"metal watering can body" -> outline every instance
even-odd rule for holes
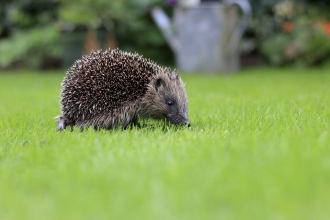
[[[160,8],[152,8],[151,13],[158,26],[175,54],[177,66],[180,70],[190,72],[212,72],[229,73],[236,72],[239,68],[239,59],[238,46],[243,33],[248,23],[251,13],[251,8],[248,0],[228,0],[221,3],[215,2],[205,2],[193,7],[175,7],[174,11],[173,24]],[[241,14],[238,9],[241,9]]]

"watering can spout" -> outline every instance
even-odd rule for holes
[[[163,10],[159,7],[155,7],[157,6],[150,8],[150,12],[153,19],[161,31],[167,42],[173,51],[177,51],[179,46],[179,44],[178,40],[173,31],[173,26],[169,18]]]

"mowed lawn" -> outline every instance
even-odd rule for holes
[[[48,72],[0,72],[0,219],[55,219],[199,219],[330,219],[330,69],[301,70],[260,68],[245,70],[233,76],[213,75],[181,75],[185,82],[189,100],[189,115],[192,128],[178,128],[151,121],[142,129],[103,131],[96,132],[92,129],[82,132],[78,130],[57,132],[55,116],[59,115],[59,101],[60,83],[66,71]]]

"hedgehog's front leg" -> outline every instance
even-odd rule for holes
[[[141,128],[141,125],[140,125],[138,116],[134,116],[131,123],[133,127],[134,126],[138,128]]]
[[[138,119],[138,116],[135,115],[131,120],[130,122],[123,126],[124,131],[125,130],[129,128],[132,129],[134,127],[140,128],[141,127]]]

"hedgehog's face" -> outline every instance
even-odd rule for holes
[[[157,77],[156,78],[152,86],[154,87],[153,92],[155,92],[154,99],[151,104],[153,111],[152,117],[158,119],[167,119],[171,123],[177,125],[186,125],[190,126],[188,118],[188,102],[185,89],[183,83],[176,73],[170,73],[168,74],[163,74]]]

